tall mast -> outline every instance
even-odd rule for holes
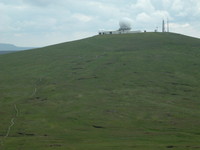
[[[169,19],[167,17],[167,32],[169,32]]]
[[[162,32],[165,32],[165,21],[163,19],[162,26]]]

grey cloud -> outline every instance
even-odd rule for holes
[[[173,31],[184,32],[184,27],[193,33],[198,33],[200,26],[197,22],[197,19],[200,19],[200,0],[126,0],[128,1],[120,0],[80,0],[73,1],[71,0],[0,0],[0,7],[1,12],[0,16],[1,20],[0,25],[0,31],[6,31],[0,38],[0,42],[9,42],[18,45],[24,45],[23,40],[27,42],[28,46],[44,46],[44,44],[49,44],[57,42],[61,42],[78,38],[83,38],[87,36],[96,34],[99,29],[111,29],[113,30],[118,29],[118,21],[125,17],[129,18],[133,20],[133,29],[154,31],[155,27],[161,25],[161,20],[165,18],[169,18],[172,25]],[[25,39],[29,36],[30,41]]]
[[[56,2],[57,1],[59,0],[51,1],[53,0],[23,0],[23,2],[28,4],[42,7],[50,5]]]

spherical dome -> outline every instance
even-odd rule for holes
[[[122,19],[121,21],[120,19],[119,26],[120,24],[120,29],[118,30],[131,30],[131,20],[129,19]]]

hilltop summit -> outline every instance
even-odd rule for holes
[[[1,122],[0,127],[0,149],[6,150],[27,149],[47,150],[51,149],[104,150],[133,150],[158,150],[171,148],[178,149],[194,149],[199,147],[200,139],[200,100],[200,69],[200,52],[199,48],[200,44],[200,40],[193,38],[181,35],[169,33],[142,33],[138,34],[106,35],[97,36],[77,41],[64,43],[28,51],[23,51],[0,56],[0,115]],[[8,129],[13,121],[15,121],[7,137]]]

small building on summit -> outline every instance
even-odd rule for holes
[[[132,27],[131,29],[131,22],[129,20],[125,19],[123,21],[122,19],[119,23],[120,28],[118,30],[114,31],[99,31],[99,35],[112,34],[122,34],[137,33],[141,33],[141,31],[140,30],[136,31],[131,31]]]

